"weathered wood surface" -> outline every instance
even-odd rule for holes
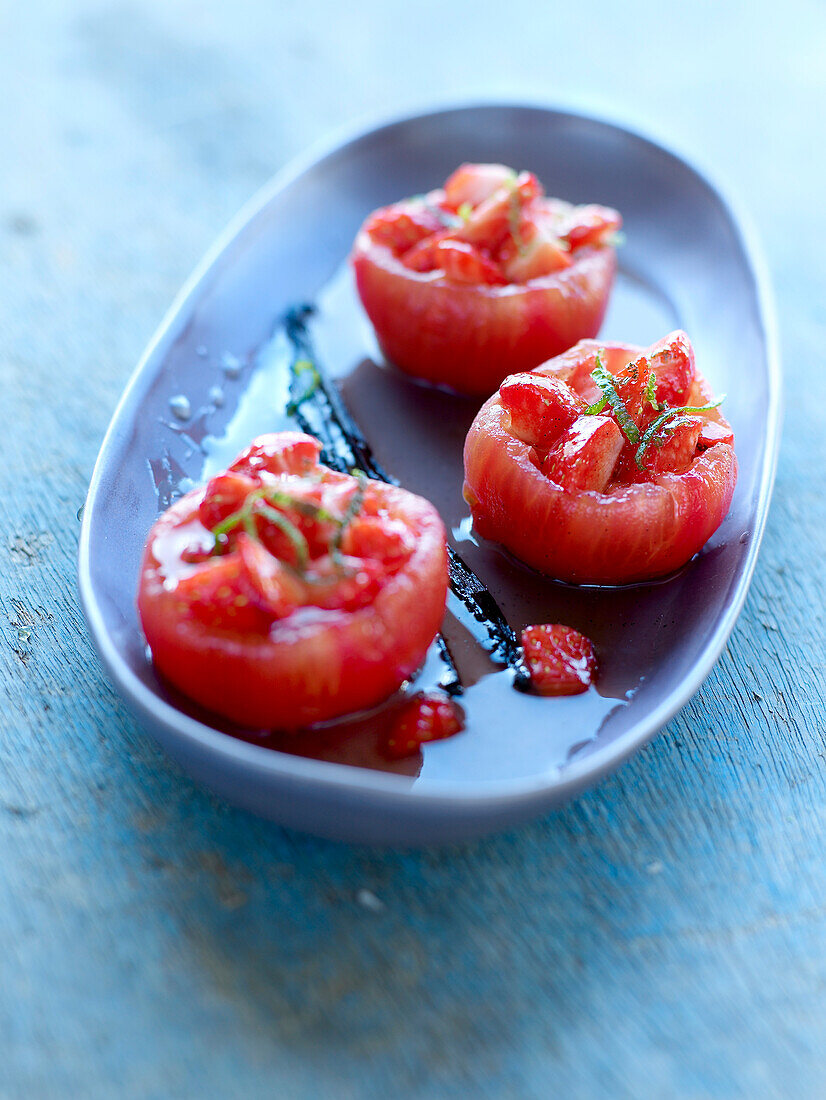
[[[826,9],[814,2],[665,6],[648,1],[487,10],[467,0],[416,5],[135,0],[131,5],[81,0],[32,0],[0,7],[0,392],[4,519],[0,551],[0,833],[0,1097],[226,1097],[818,1097],[826,1095],[826,774],[822,563],[826,555],[824,335],[826,207],[823,202]],[[180,283],[229,216],[272,171],[331,127],[364,112],[473,91],[535,94],[626,117],[698,155],[742,196],[765,241],[779,304],[788,404],[775,502],[751,594],[730,646],[702,691],[642,754],[571,806],[514,833],[456,849],[399,855],[339,847],[288,833],[219,804],[178,772],[134,725],[103,676],[84,629],[75,594],[76,517],[108,417],[138,355]]]

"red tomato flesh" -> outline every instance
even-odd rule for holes
[[[419,667],[441,624],[447,591],[445,528],[432,505],[400,488],[331,471],[318,462],[320,443],[301,433],[278,433],[258,438],[223,474],[177,501],[151,528],[144,553],[138,595],[139,614],[156,666],[171,683],[202,706],[244,727],[293,729],[374,706],[386,698]]]
[[[365,220],[351,255],[358,291],[386,358],[402,371],[463,393],[489,395],[509,372],[531,369],[584,337],[596,335],[604,315],[617,264],[611,236],[622,225],[619,213],[601,206],[578,207],[543,195],[542,186],[532,173],[515,173],[501,165],[463,165],[446,181],[445,188],[380,209]]]
[[[553,577],[579,583],[623,584],[663,575],[685,564],[708,540],[728,512],[738,472],[731,430],[718,408],[670,414],[659,394],[675,396],[692,408],[711,404],[711,390],[697,370],[687,335],[677,331],[648,349],[584,341],[530,373],[513,376],[481,407],[465,443],[465,492],[478,534],[506,545],[519,559]],[[579,413],[565,425],[577,403],[594,405],[604,394],[591,374],[600,362],[610,373],[623,414],[608,401],[600,411]],[[556,412],[563,399],[548,407],[542,380],[570,389],[569,413],[561,419]]]

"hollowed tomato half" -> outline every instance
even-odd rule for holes
[[[616,269],[613,241],[622,221],[618,212],[602,206],[577,206],[544,196],[540,182],[530,173],[516,173],[501,165],[463,165],[446,182],[444,188],[379,209],[366,220],[357,237],[351,258],[360,297],[386,360],[411,376],[467,394],[488,396],[509,372],[530,370],[582,338],[596,336],[604,316]]]
[[[738,471],[732,430],[713,401],[710,388],[696,368],[690,343],[684,333],[676,331],[648,349],[586,340],[532,372],[511,376],[483,406],[468,432],[464,451],[465,493],[478,535],[501,543],[526,564],[554,578],[577,583],[624,584],[664,575],[682,566],[703,547],[728,513]]]
[[[432,504],[400,488],[336,472],[319,463],[320,444],[310,436],[287,432],[260,437],[223,473],[180,499],[159,518],[149,533],[142,561],[138,595],[139,616],[157,668],[174,686],[207,709],[249,728],[294,729],[374,706],[394,692],[421,664],[443,618],[448,583],[444,526]]]

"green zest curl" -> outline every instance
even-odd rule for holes
[[[256,541],[260,541],[255,518],[260,515],[265,518],[280,530],[287,537],[295,552],[299,570],[303,572],[309,563],[309,549],[306,539],[299,529],[274,507],[273,503],[284,503],[286,498],[291,505],[300,503],[282,493],[271,493],[263,487],[249,493],[242,507],[233,513],[212,529],[216,550],[222,548],[222,539],[238,526],[242,526],[246,534]]]
[[[656,397],[656,386],[657,380],[653,371],[650,371],[644,395],[644,400],[655,410],[659,410],[664,407],[659,404]]]
[[[624,402],[617,392],[614,377],[605,367],[602,357],[602,349],[596,355],[597,365],[591,373],[591,377],[603,392],[603,399],[595,405],[590,406],[586,411],[587,414],[602,412],[606,404],[610,404],[620,428],[628,441],[634,446],[640,441],[640,433]]]
[[[357,487],[342,518],[337,517],[324,508],[279,490],[264,486],[250,492],[241,508],[227,517],[211,530],[214,540],[214,552],[222,550],[227,535],[240,526],[251,539],[260,542],[256,520],[259,516],[271,523],[286,536],[295,553],[297,563],[295,569],[305,580],[310,561],[309,547],[305,535],[278,508],[290,508],[319,522],[328,522],[335,525],[336,531],[329,543],[329,553],[338,566],[342,565],[341,546],[346,530],[362,509],[368,478],[364,472],[356,469],[353,473],[357,480]]]
[[[357,478],[357,487],[342,518],[338,522],[338,529],[330,544],[330,554],[336,564],[341,568],[342,562],[341,547],[346,530],[361,510],[363,504],[368,478],[362,470],[354,469],[351,474]]]

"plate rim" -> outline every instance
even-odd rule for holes
[[[243,205],[203,256],[172,301],[131,374],[111,417],[93,469],[83,511],[78,550],[78,588],[91,639],[115,687],[143,724],[189,742],[211,754],[216,765],[254,769],[262,779],[360,793],[377,802],[403,802],[455,813],[494,810],[529,803],[565,800],[610,773],[651,740],[703,685],[730,637],[749,590],[765,528],[775,479],[782,423],[782,377],[774,300],[765,260],[750,218],[697,160],[675,150],[672,145],[629,124],[573,106],[497,95],[495,99],[446,100],[401,113],[383,114],[340,127],[292,159]],[[91,576],[91,521],[109,460],[132,411],[161,370],[165,354],[187,325],[194,305],[219,269],[231,264],[233,256],[273,198],[307,171],[363,139],[399,126],[443,115],[505,109],[521,109],[609,128],[677,162],[682,169],[698,178],[717,199],[731,225],[754,284],[767,367],[767,427],[754,518],[743,570],[733,594],[698,660],[680,686],[642,720],[614,740],[584,757],[533,775],[499,780],[418,779],[348,764],[306,758],[246,742],[204,724],[155,694],[129,667],[106,628]]]

